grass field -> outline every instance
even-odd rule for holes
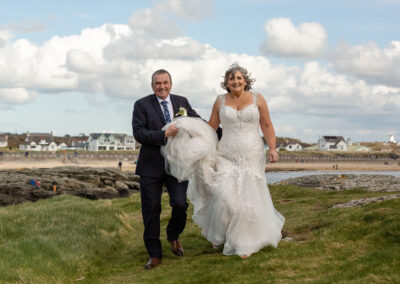
[[[0,208],[0,283],[200,283],[334,283],[400,283],[400,199],[392,200],[356,208],[330,209],[333,204],[346,202],[352,199],[376,196],[386,194],[353,190],[342,192],[332,192],[289,186],[275,186],[270,189],[276,207],[286,218],[285,229],[292,241],[281,241],[277,249],[267,247],[248,259],[243,260],[236,256],[225,256],[213,250],[190,219],[181,239],[185,249],[185,256],[180,258],[173,255],[166,240],[165,229],[170,213],[167,196],[163,197],[162,236],[164,256],[162,265],[150,271],[142,269],[148,259],[142,240],[143,227],[141,217],[139,195],[121,199],[92,201],[71,196],[62,196],[38,202]]]

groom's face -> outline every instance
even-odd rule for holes
[[[162,99],[166,99],[170,91],[172,84],[168,74],[167,73],[163,73],[154,76],[152,84],[152,88],[154,92],[158,97]]]

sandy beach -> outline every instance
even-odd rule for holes
[[[26,161],[21,161],[15,160],[17,161],[0,161],[0,170],[12,169],[27,168],[42,168],[65,167],[84,167],[107,168],[118,168],[118,160],[112,161],[114,160],[78,160],[73,162],[69,161],[56,160],[38,161],[34,161],[30,160]],[[122,170],[126,170],[135,171],[136,166],[133,162],[123,161]]]
[[[393,162],[386,165],[383,162],[379,163],[346,162],[335,163],[324,162],[326,163],[297,163],[279,162],[274,164],[266,163],[266,171],[298,171],[307,170],[328,171],[332,171],[334,165],[338,165],[338,171],[400,171],[400,166],[397,162]],[[112,167],[117,168],[118,164],[118,160],[88,160],[66,161],[58,160],[36,161],[29,160],[27,161],[4,161],[0,161],[0,170],[26,168],[42,168],[65,167],[69,166],[90,167],[95,167],[99,168],[106,167]],[[127,170],[134,171],[136,166],[132,161],[123,161],[122,170]]]

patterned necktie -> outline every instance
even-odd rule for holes
[[[169,112],[167,105],[167,101],[162,101],[161,103],[163,107],[163,111],[165,120],[168,124],[169,122],[170,124],[171,120]]]

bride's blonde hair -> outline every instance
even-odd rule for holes
[[[229,93],[230,93],[230,89],[227,86],[229,77],[232,73],[236,73],[237,71],[241,72],[246,83],[245,90],[245,91],[249,91],[252,87],[252,85],[255,81],[255,79],[250,77],[251,75],[247,70],[236,63],[234,64],[232,64],[229,69],[225,72],[224,81],[220,83],[221,87],[227,91]]]

